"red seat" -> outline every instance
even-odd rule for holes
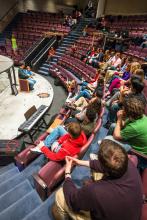
[[[64,161],[58,162],[53,161],[49,161],[45,166],[41,168],[41,169],[38,173],[33,175],[35,182],[35,187],[43,201],[44,200],[53,192],[53,191],[64,178],[65,168],[65,163]],[[80,153],[74,157],[82,158],[92,142],[94,138],[94,134],[92,134],[85,145],[82,147]]]
[[[142,212],[141,220],[147,220],[147,203],[145,203],[144,205],[143,203]]]
[[[142,177],[143,191],[144,194],[147,201],[147,167],[143,172]]]

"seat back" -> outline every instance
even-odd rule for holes
[[[29,88],[29,84],[28,80],[24,79],[19,79],[19,81],[20,91],[29,92],[30,90]]]
[[[143,203],[142,211],[141,220],[146,220],[147,218],[147,203],[145,203],[144,205]]]

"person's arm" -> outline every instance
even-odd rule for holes
[[[65,178],[65,181],[63,185],[63,190],[65,198],[67,204],[70,209],[76,212],[79,212],[81,210],[87,211],[91,211],[93,207],[92,197],[93,193],[92,189],[93,191],[92,185],[85,186],[79,189],[76,187],[74,183],[70,177],[66,177],[68,178]]]
[[[61,148],[57,153],[55,153],[50,150],[46,147],[45,146],[41,148],[41,152],[44,153],[45,156],[49,159],[53,161],[60,161],[64,160],[67,155],[69,155],[68,152],[64,151],[65,150]]]
[[[123,120],[122,120],[124,112],[125,111],[121,110],[117,113],[117,121],[116,126],[114,130],[113,137],[117,140],[122,140],[121,132],[122,126],[122,124]]]
[[[82,161],[75,158],[70,157],[66,157],[65,177],[65,181],[63,185],[63,190],[66,202],[69,208],[77,212],[81,210],[90,211],[92,208],[92,194],[91,190],[94,189],[90,186],[85,186],[80,189],[77,188],[73,182],[70,175],[73,164],[84,165],[89,166],[89,161]],[[88,202],[91,201],[91,203]]]
[[[102,172],[102,168],[100,164],[99,160],[90,160],[88,161],[84,160],[80,160],[76,158],[68,156],[66,157],[66,161],[67,159],[73,162],[71,163],[75,165],[89,167],[91,169],[95,170],[97,172]],[[68,171],[69,173],[69,168]]]

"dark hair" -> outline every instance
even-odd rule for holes
[[[123,104],[123,108],[125,109],[126,117],[127,117],[131,120],[136,120],[142,117],[145,111],[145,106],[146,106],[145,102],[141,99],[139,95],[130,94],[126,97],[125,97],[122,104]]]
[[[89,106],[86,111],[86,115],[89,121],[93,122],[96,118],[96,112],[94,108],[93,110],[93,108]]]
[[[110,177],[111,178],[119,178],[124,175],[127,170],[128,164],[128,159],[127,152],[118,144],[117,143],[110,140],[104,139],[100,145],[100,147],[98,153],[98,158],[105,175]]]
[[[103,97],[103,90],[97,89],[96,88],[95,94],[98,98],[102,99]]]
[[[96,98],[93,102],[89,104],[89,107],[93,108],[98,115],[101,111],[101,105],[102,107],[101,99],[100,98]]]
[[[135,75],[134,74],[131,78],[131,85],[135,93],[137,94],[142,92],[144,88],[144,83],[142,81],[141,76]]]
[[[81,132],[81,127],[79,123],[77,122],[72,122],[68,124],[68,131],[70,135],[74,138],[78,138],[80,136]]]

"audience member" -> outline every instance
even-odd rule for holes
[[[18,72],[18,77],[21,79],[25,79],[29,82],[29,86],[30,90],[33,90],[34,88],[34,84],[36,83],[36,79],[35,81],[32,76],[30,74],[30,69],[28,74],[28,69],[29,68],[25,69],[25,65],[23,64],[19,67]]]
[[[49,134],[43,142],[40,142],[38,146],[34,148],[31,149],[32,152],[37,152],[41,153],[41,152],[45,154],[45,156],[51,160],[56,161],[60,161],[65,159],[65,156],[73,156],[79,153],[81,148],[87,141],[87,139],[84,133],[81,128],[80,124],[76,122],[71,122],[73,123],[68,124],[67,130],[61,126],[59,126],[52,131],[51,134]]]
[[[92,160],[88,161],[80,160],[70,157],[66,157],[65,180],[63,187],[58,190],[55,197],[55,203],[52,210],[54,218],[59,220],[71,218],[72,219],[81,219],[88,220],[92,219],[115,220],[121,219],[130,220],[136,220],[140,219],[141,212],[142,206],[142,192],[141,179],[139,174],[136,168],[132,162],[128,158],[127,154],[121,146],[116,143],[109,140],[104,140],[101,144],[98,153],[98,160]],[[83,166],[88,167],[92,170],[103,173],[102,179],[88,184],[80,188],[77,188],[71,178],[71,170],[73,165]]]
[[[146,103],[144,99],[139,96],[135,94],[129,94],[123,101],[123,110],[120,110],[117,114],[117,120],[116,125],[114,129],[113,136],[106,136],[106,139],[110,139],[117,142],[118,143],[128,151],[132,148],[131,147],[144,154],[147,154],[147,131],[146,133],[147,127],[147,118],[145,115],[144,116]],[[108,133],[109,134],[112,132],[111,127]]]
[[[11,40],[12,46],[12,48],[15,55],[17,55],[17,50],[18,48],[16,38],[13,33],[12,36]]]
[[[48,59],[47,60],[48,62],[52,60],[52,59],[55,54],[55,49],[52,47],[51,47],[48,52]]]

